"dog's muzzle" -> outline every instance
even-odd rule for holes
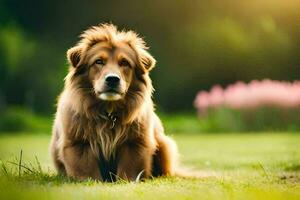
[[[119,75],[115,74],[111,74],[113,73],[106,75],[104,81],[105,79],[105,84],[107,88],[105,91],[100,93],[99,98],[103,100],[110,101],[115,101],[121,99],[122,95],[121,94],[118,90],[118,88],[120,85],[121,80]]]
[[[116,74],[109,74],[105,76],[105,83],[108,87],[113,89],[117,87],[118,85],[119,87],[120,81],[120,77]]]

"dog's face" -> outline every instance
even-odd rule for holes
[[[67,56],[75,71],[75,75],[80,76],[84,76],[88,79],[92,86],[95,96],[100,99],[106,101],[117,101],[125,97],[126,94],[132,84],[140,75],[148,73],[148,71],[154,67],[155,61],[153,57],[145,50],[146,48],[142,40],[131,32],[119,32],[111,25],[104,25],[94,28],[92,32],[88,30],[82,35],[83,39],[80,44],[68,50]],[[93,42],[88,43],[88,40],[93,33]],[[95,42],[95,38],[96,37],[100,40]],[[103,38],[107,38],[104,41]]]
[[[102,42],[93,46],[87,53],[87,57],[89,69],[89,78],[93,86],[94,91],[97,97],[103,100],[108,101],[114,101],[119,100],[124,97],[129,87],[133,80],[134,73],[134,69],[137,64],[135,55],[133,50],[127,45],[121,43],[114,47],[104,42]]]

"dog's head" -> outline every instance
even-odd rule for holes
[[[108,24],[103,24],[91,28],[87,30],[81,35],[81,39],[77,45],[69,49],[67,53],[67,57],[70,64],[72,66],[70,70],[73,72],[73,77],[81,77],[86,81],[88,81],[95,97],[104,101],[117,101],[123,99],[134,81],[141,79],[144,76],[155,66],[155,59],[147,52],[147,48],[144,41],[135,33],[132,31],[118,31],[115,26]]]

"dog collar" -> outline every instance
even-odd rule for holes
[[[106,113],[104,114],[100,114],[100,118],[101,117],[106,120],[110,122],[111,124],[110,129],[112,129],[116,126],[115,125],[117,118],[117,116],[116,116],[111,113]]]

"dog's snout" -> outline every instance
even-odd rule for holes
[[[105,79],[106,84],[110,87],[116,87],[120,82],[120,77],[118,75],[114,74],[110,74],[106,76]]]

